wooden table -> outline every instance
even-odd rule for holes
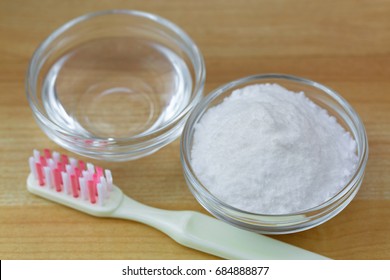
[[[25,190],[25,182],[28,171],[27,159],[34,148],[49,148],[68,153],[49,140],[38,127],[34,121],[24,93],[24,77],[29,60],[38,44],[54,29],[72,18],[91,11],[116,8],[143,10],[158,14],[178,24],[192,37],[204,54],[207,70],[206,93],[219,85],[238,78],[257,73],[286,73],[304,77],[326,84],[342,94],[359,113],[367,129],[370,151],[364,182],[356,198],[343,212],[325,224],[305,232],[274,237],[284,241],[335,259],[390,259],[390,40],[390,1],[281,1],[198,1],[96,1],[2,0],[0,4],[0,153],[1,160],[0,187],[0,259],[214,259],[215,257],[180,246],[160,232],[141,224],[127,221],[95,218],[33,196]],[[179,156],[179,140],[146,158],[130,162],[101,164],[113,171],[117,183],[126,194],[146,204],[166,209],[187,209],[205,212],[191,195],[184,181]]]

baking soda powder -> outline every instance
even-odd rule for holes
[[[312,102],[302,92],[298,93],[292,92],[276,84],[258,84],[236,90],[220,104],[208,110],[196,126],[191,154],[192,167],[202,183],[215,196],[226,203],[239,209],[255,213],[270,214],[287,214],[307,209],[321,204],[336,194],[349,180],[357,165],[356,144],[353,138],[328,112]]]

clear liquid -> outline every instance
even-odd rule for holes
[[[91,41],[77,47],[64,55],[54,63],[46,75],[43,86],[42,99],[48,117],[57,124],[80,135],[96,138],[107,139],[116,139],[142,135],[165,125],[173,119],[189,103],[193,86],[190,72],[184,60],[166,47],[144,39],[114,37]]]

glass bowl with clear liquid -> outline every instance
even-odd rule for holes
[[[52,33],[38,48],[32,57],[28,70],[26,82],[27,96],[35,118],[40,127],[50,138],[63,147],[73,152],[90,157],[110,161],[122,161],[136,159],[150,154],[173,141],[180,135],[188,114],[202,96],[205,79],[205,68],[202,56],[198,48],[188,35],[174,24],[158,16],[144,12],[123,10],[112,10],[88,14],[75,19],[65,24]]]

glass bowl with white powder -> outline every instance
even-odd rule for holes
[[[224,85],[213,91],[195,107],[186,124],[181,138],[181,157],[185,178],[192,193],[202,206],[215,216],[236,226],[261,233],[272,234],[281,234],[302,231],[320,225],[335,216],[347,206],[355,196],[361,185],[368,156],[368,143],[364,126],[356,112],[341,96],[331,89],[316,82],[294,76],[275,74],[266,74],[247,77]]]

